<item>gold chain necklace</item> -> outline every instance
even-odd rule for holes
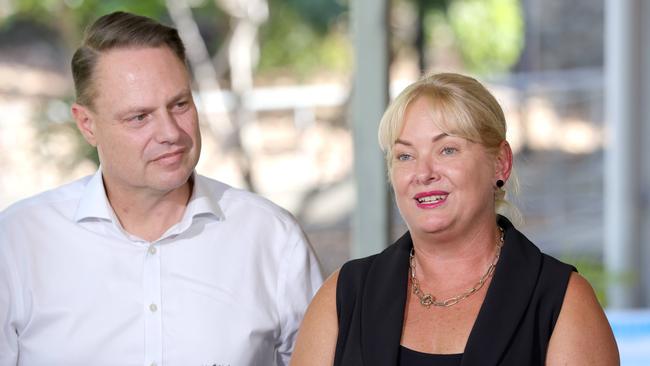
[[[441,307],[449,307],[456,304],[477,292],[482,288],[488,278],[493,274],[500,255],[501,249],[504,243],[504,230],[499,226],[500,233],[500,237],[497,243],[495,257],[487,270],[475,285],[470,289],[459,295],[447,299],[443,301],[437,301],[436,298],[429,293],[423,293],[420,287],[419,282],[416,277],[415,253],[413,248],[411,249],[410,256],[410,274],[412,285],[412,291],[418,298],[421,305],[429,309],[431,305]]]

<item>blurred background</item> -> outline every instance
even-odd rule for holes
[[[645,308],[650,302],[648,263],[650,151],[647,146],[650,85],[650,2],[641,0],[143,0],[0,0],[0,210],[20,199],[94,172],[98,157],[76,131],[69,110],[74,97],[69,62],[87,24],[105,13],[121,9],[149,16],[178,28],[186,45],[194,78],[195,97],[200,110],[204,145],[197,172],[260,193],[293,213],[300,221],[320,259],[325,274],[329,274],[350,258],[376,252],[406,231],[389,192],[375,133],[387,100],[426,72],[454,71],[473,75],[488,86],[505,110],[520,188],[513,201],[525,216],[520,229],[544,251],[577,266],[597,290],[601,302],[610,308]],[[650,345],[650,326],[650,318],[641,310],[622,312],[610,310],[619,342],[626,341],[623,364],[650,364],[650,357],[641,362],[641,350]]]

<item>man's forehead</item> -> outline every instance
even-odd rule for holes
[[[170,66],[179,66],[186,69],[186,65],[169,47],[163,46],[156,47],[142,46],[129,46],[114,48],[109,50],[101,51],[97,61],[97,69],[102,68],[120,66],[128,66],[143,67],[143,64],[156,64]]]
[[[186,67],[168,47],[133,48],[119,48],[103,53],[98,60],[94,74],[95,100],[101,104],[108,102],[114,104],[145,104],[159,103],[175,96],[190,88],[189,74]]]
[[[95,78],[102,78],[107,79],[124,77],[130,73],[134,76],[154,76],[166,78],[180,77],[183,78],[188,77],[186,65],[167,47],[153,47],[139,48],[132,47],[128,48],[118,48],[102,52],[97,61],[94,74]]]

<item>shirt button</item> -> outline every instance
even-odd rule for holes
[[[156,304],[153,303],[149,305],[149,308],[151,312],[156,312],[158,308]]]
[[[157,251],[156,247],[152,245],[153,246],[150,246],[148,251],[150,255],[155,255]]]

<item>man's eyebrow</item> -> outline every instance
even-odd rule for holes
[[[184,89],[169,99],[168,105],[174,104],[175,103],[182,99],[187,98],[192,96],[192,92],[191,89]]]
[[[150,113],[155,110],[155,108],[147,106],[131,106],[119,111],[114,114],[117,119],[121,119],[133,114],[145,114]]]
[[[124,109],[115,113],[116,118],[120,119],[131,114],[149,113],[155,110],[158,107],[150,106],[146,106],[131,106]],[[192,94],[191,89],[183,89],[175,95],[170,98],[166,105],[170,106],[185,98],[191,97]]]

